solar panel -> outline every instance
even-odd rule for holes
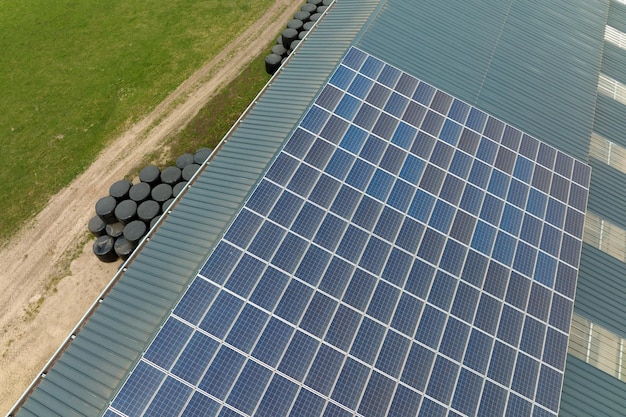
[[[107,410],[108,416],[173,415],[189,416],[234,415],[360,415],[364,416],[411,415],[557,415],[581,244],[590,171],[589,167],[467,104],[353,47],[329,80],[251,196]]]

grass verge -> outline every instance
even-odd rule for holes
[[[270,79],[269,75],[265,72],[264,61],[267,51],[265,51],[255,59],[233,81],[214,96],[181,131],[170,137],[166,143],[167,154],[161,159],[165,159],[167,165],[173,165],[177,157],[187,152],[193,152],[199,148],[204,147],[214,148],[222,139],[252,101]]]

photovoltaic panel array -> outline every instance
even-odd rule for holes
[[[409,416],[556,416],[558,412],[591,168],[586,165],[358,49],[352,47],[329,80],[115,398],[104,416]]]

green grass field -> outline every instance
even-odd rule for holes
[[[23,2],[0,1],[0,59],[3,75],[0,79],[0,206],[0,239],[5,240],[45,205],[49,197],[66,185],[89,165],[106,143],[125,128],[148,112],[179,84],[245,29],[245,22],[252,22],[272,4],[272,0],[259,0],[252,3],[245,0],[182,0],[129,2],[120,0],[76,1],[67,0]]]

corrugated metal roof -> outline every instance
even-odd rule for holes
[[[604,42],[604,47],[601,72],[612,78],[626,84],[626,75],[623,70],[626,66],[626,55],[624,54],[624,50],[615,44],[610,42]]]
[[[626,294],[626,264],[604,252],[584,243],[582,253],[576,297],[575,310],[580,315],[622,337],[626,337],[626,310],[623,305]],[[626,383],[572,356],[568,356],[561,407],[561,416],[598,415],[626,415]],[[621,171],[590,157],[590,163],[593,167],[588,207],[596,216],[626,230],[626,217],[624,211],[626,200],[626,177]],[[626,106],[619,101],[602,94],[598,94],[594,114],[593,131],[621,146],[626,146]],[[626,51],[611,42],[604,41],[602,47],[603,55],[599,72],[622,83],[626,83],[626,77],[623,71],[626,60]],[[626,5],[610,0],[606,24],[626,34]]]
[[[623,134],[626,130],[626,106],[604,95],[599,94],[597,98],[597,102],[593,130],[604,137],[622,146],[626,146],[626,138]]]
[[[471,104],[476,102],[508,10],[512,1],[493,0],[480,2],[459,0],[446,1],[426,0],[417,3],[411,0],[387,1],[378,16],[367,29],[358,43],[358,47],[413,75],[438,87]]]
[[[623,301],[626,297],[626,264],[602,251],[585,244],[582,253],[575,307],[577,313],[622,337],[626,337],[626,311]],[[599,370],[574,358],[569,357],[562,402],[562,416],[576,416],[584,409],[589,409],[592,415],[626,415],[626,384]],[[590,158],[590,163],[593,167],[588,207],[596,216],[626,230],[626,217],[623,210],[626,205],[626,174],[600,161]],[[626,146],[626,106],[619,101],[602,94],[598,94],[594,114],[593,131],[610,141],[622,146]],[[603,41],[601,68],[597,71],[625,84],[626,80],[623,70],[626,63],[626,51],[611,42]],[[606,24],[626,34],[626,6],[612,0],[609,4]],[[589,398],[593,398],[593,411],[582,402],[590,403]],[[599,411],[606,406],[606,412]]]
[[[626,389],[625,383],[568,354],[560,412],[559,417],[603,416],[614,417],[626,415],[626,397],[624,393]]]
[[[596,90],[602,55],[602,43],[608,3],[600,0],[592,1],[464,1],[460,0],[443,2],[428,0],[419,2],[418,8],[412,0],[388,1],[379,16],[367,30],[357,46],[461,99],[582,160],[586,160],[595,104]]]
[[[622,32],[626,33],[626,4],[622,3],[618,1],[609,1],[609,12],[607,22],[607,24],[621,31]]]
[[[578,0],[545,2],[519,1],[514,3],[509,13],[477,103],[479,107],[506,120],[527,132],[581,160],[586,160],[591,131],[597,87],[598,72],[602,55],[602,39],[606,18],[606,1],[595,1]]]
[[[208,165],[91,317],[84,328],[42,380],[18,412],[17,416],[92,416],[102,414],[128,373],[190,282],[267,167],[304,112],[378,4],[377,0],[343,0],[336,4],[306,41],[306,48],[301,48],[263,94],[217,155]]]
[[[599,250],[584,243],[582,254],[583,261],[580,267],[575,307],[575,312],[623,337],[626,333],[626,308],[624,308],[624,292],[626,284],[624,278],[625,268],[622,262]]]
[[[603,218],[625,229],[626,229],[626,216],[624,216],[624,207],[626,207],[626,174],[623,173],[604,163],[591,159],[590,164],[593,170],[588,206],[589,210],[599,215]]]

